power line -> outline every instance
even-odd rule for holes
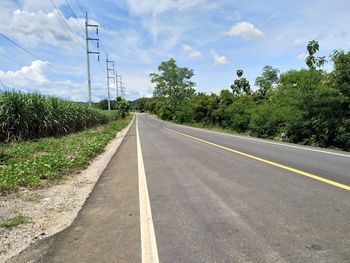
[[[83,15],[83,17],[85,13],[78,1],[79,0],[75,0],[75,1],[77,4]]]
[[[86,49],[86,48],[79,38],[78,38],[74,32],[68,24],[65,18],[61,12],[57,7],[53,1],[54,0],[49,0],[54,7],[57,11],[58,12],[62,19],[62,20],[68,29],[72,34],[78,41],[83,48]]]
[[[103,74],[105,73],[105,72],[102,65],[100,61],[98,61],[100,68]]]
[[[67,0],[65,0],[66,5],[68,6],[72,14],[76,19],[77,17],[71,6]]]
[[[18,65],[22,67],[23,65],[24,64],[17,62],[19,61],[14,60],[6,55],[2,53],[0,53],[0,56],[2,56],[13,63]]]
[[[65,0],[65,2],[69,8],[72,14],[76,19],[77,24],[79,24],[79,25],[82,29],[84,32],[84,27],[82,25],[79,21],[77,16],[69,3],[68,0]]]
[[[1,32],[0,35],[1,36],[9,41],[18,47],[23,50],[27,53],[33,57],[38,60],[44,61],[44,63],[55,69],[55,67],[49,63],[50,62],[45,61],[37,56],[35,55],[31,52],[19,44],[12,40],[3,34]]]
[[[7,85],[6,87],[0,78],[0,82],[4,89],[7,89]]]

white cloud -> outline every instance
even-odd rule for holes
[[[187,56],[193,59],[196,59],[202,57],[202,53],[198,50],[193,49],[190,45],[182,45],[182,49]]]
[[[46,62],[41,60],[34,60],[30,66],[25,66],[20,69],[16,71],[8,71],[6,72],[0,71],[0,77],[8,86],[17,88],[21,88],[31,86],[41,86],[48,82],[48,81],[44,74],[48,70],[48,66]]]
[[[191,24],[190,23],[191,18],[189,16],[185,16],[183,12],[190,10],[194,7],[198,6],[207,0],[194,0],[190,1],[186,0],[147,0],[149,1],[141,0],[123,0],[132,14],[137,16],[142,25],[152,36],[154,45],[166,52],[177,44],[178,40],[185,31],[189,30]]]
[[[35,60],[29,65],[21,68],[15,71],[0,71],[0,79],[5,85],[11,89],[27,92],[31,92],[36,91],[46,95],[56,96],[75,101],[87,101],[87,90],[86,83],[79,83],[68,80],[50,80],[47,75],[51,73],[51,68],[47,65],[45,61]],[[123,81],[126,88],[126,97],[134,99],[143,96],[151,96],[153,89],[150,79],[147,72],[135,74],[134,72],[123,72]],[[106,83],[99,81],[94,81],[92,84],[92,93],[93,101],[98,101],[106,97]],[[114,97],[117,93],[111,84],[111,96]]]
[[[0,78],[6,86],[12,89],[21,91],[26,92],[33,91],[37,91],[43,94],[56,96],[68,98],[68,99],[78,101],[86,101],[86,97],[81,94],[85,94],[82,91],[86,86],[82,84],[73,82],[69,80],[56,81],[52,81],[48,79],[46,75],[50,72],[50,68],[46,62],[41,60],[35,60],[28,66],[24,66],[16,71],[7,71],[5,72],[0,70]],[[104,91],[94,90],[95,94],[94,95],[105,92]]]
[[[8,27],[16,38],[21,40],[34,46],[38,45],[41,42],[55,46],[63,46],[68,47],[73,43],[71,42],[78,44],[78,40],[69,32],[61,20],[60,14],[56,10],[46,13],[40,10],[35,12],[24,11],[18,9],[13,12],[11,20]],[[76,19],[71,17],[66,21],[76,35],[80,38],[80,41],[83,45],[83,33],[82,26],[85,22],[81,19]]]
[[[24,10],[36,11],[37,10],[46,10],[48,11],[52,9],[53,7],[52,3],[50,1],[36,0],[20,0],[21,4]],[[64,4],[65,4],[65,0],[54,0],[55,5],[58,7]]]
[[[124,72],[123,75],[123,79],[126,79],[125,85],[126,87],[126,97],[130,99],[135,99],[138,97],[149,97],[152,95],[153,89],[153,85],[150,81],[149,74],[148,72],[142,72],[138,73],[132,72]]]
[[[253,40],[258,39],[264,37],[265,34],[257,28],[252,24],[248,22],[243,22],[245,21],[235,24],[228,32],[227,30],[224,34],[228,35],[229,36],[241,37],[242,39],[249,40]]]
[[[214,65],[222,65],[227,64],[229,63],[225,56],[222,56],[218,55],[216,51],[215,50],[211,50],[211,53],[214,59]]]
[[[148,13],[158,14],[171,10],[185,10],[193,7],[203,1],[199,0],[194,0],[190,1],[186,0],[151,0],[147,1],[143,0],[126,0],[127,4],[132,12],[138,15]]]

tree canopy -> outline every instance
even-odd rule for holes
[[[151,82],[156,84],[153,94],[155,96],[164,97],[168,97],[172,99],[184,99],[188,98],[193,95],[195,91],[193,88],[196,84],[190,80],[194,75],[193,70],[189,69],[185,67],[178,67],[175,60],[172,58],[167,61],[161,62],[158,68],[159,73],[150,73]]]
[[[191,80],[193,76],[193,71],[187,68],[181,68],[176,65],[176,61],[172,59],[161,63],[158,69],[160,73],[151,73],[152,82],[156,84],[153,97],[141,102],[143,110],[156,114],[163,119],[170,120],[181,123],[193,124],[205,126],[215,126],[254,136],[296,143],[326,147],[333,147],[345,150],[350,150],[350,52],[339,50],[334,51],[330,56],[330,61],[333,65],[333,69],[330,73],[320,69],[326,61],[325,57],[317,57],[316,53],[321,49],[317,41],[310,41],[306,48],[309,55],[305,62],[308,69],[291,70],[280,73],[279,69],[267,65],[263,67],[261,75],[256,78],[255,83],[257,89],[253,91],[248,80],[243,77],[244,72],[241,68],[236,71],[237,78],[229,89],[223,89],[219,94],[199,92],[195,93],[194,84]]]

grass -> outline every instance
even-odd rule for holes
[[[15,217],[11,218],[0,224],[0,227],[5,228],[11,229],[12,228],[19,226],[19,225],[27,223],[28,220],[26,216],[20,213],[21,214],[17,214]]]
[[[26,187],[33,188],[42,187],[52,183],[67,174],[86,167],[91,159],[103,151],[108,142],[116,136],[117,132],[123,129],[131,121],[131,115],[126,118],[116,121],[112,121],[107,124],[95,128],[87,129],[81,132],[71,134],[57,138],[56,137],[42,138],[35,141],[26,141],[14,143],[0,144],[0,193],[5,194],[16,190],[20,187]]]

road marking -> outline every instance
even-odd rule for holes
[[[272,144],[281,146],[286,147],[299,149],[316,152],[328,154],[333,155],[350,158],[350,154],[345,154],[316,149],[303,147],[302,146],[292,145],[284,143],[275,142],[267,140],[238,135],[230,134],[222,132],[213,131],[202,128],[193,127],[185,125],[176,124],[157,119],[152,116],[149,116],[155,120],[163,122],[168,125],[170,124],[171,125],[178,126],[186,128],[193,129],[210,133],[212,133],[227,136],[235,137],[247,140],[256,141],[263,143]]]
[[[322,153],[339,156],[350,158],[350,155],[333,152],[331,152],[323,150],[316,149],[303,147],[302,146],[292,145],[281,143],[271,141],[243,136],[231,134],[229,134],[221,132],[212,131],[204,129],[193,127],[180,125],[178,124],[174,124],[177,125],[182,126],[187,128],[196,129],[201,131],[205,131],[211,133],[219,134],[222,135],[235,137],[247,140],[256,141],[263,143],[272,144],[281,146],[286,147],[299,149],[316,152]]]
[[[138,170],[139,196],[140,208],[140,221],[141,243],[142,263],[158,263],[159,261],[156,240],[150,204],[146,178],[141,146],[139,135],[138,124],[138,118],[136,115],[136,126],[137,148]]]
[[[269,164],[289,171],[317,180],[337,187],[350,191],[350,186],[333,181],[316,175],[299,170],[294,168],[271,161],[252,155],[239,151],[220,145],[215,143],[198,138],[169,128],[166,127],[164,128],[170,131],[187,137],[207,144],[226,150],[246,157],[257,160],[261,162]]]

